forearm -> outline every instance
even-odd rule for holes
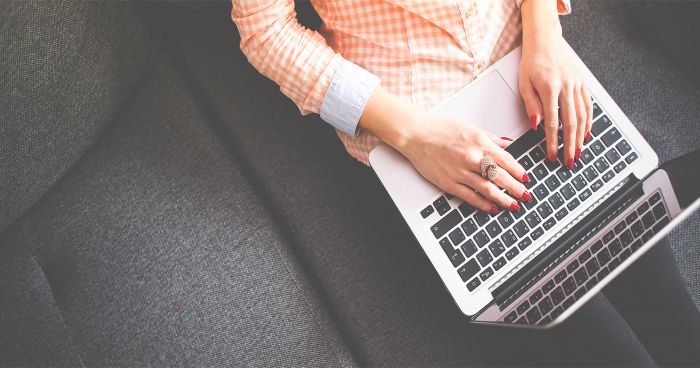
[[[544,45],[542,44],[550,41],[554,38],[560,38],[562,34],[562,30],[558,15],[557,0],[524,0],[521,5],[521,15],[523,34],[523,49],[529,49]]]
[[[376,136],[389,145],[400,151],[406,146],[414,134],[415,128],[418,125],[425,113],[419,108],[407,101],[401,99],[390,92],[379,86],[372,92],[362,113],[359,122],[360,127]]]

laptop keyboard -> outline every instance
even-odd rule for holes
[[[457,200],[450,194],[442,194],[420,211],[421,217],[434,222],[428,224],[432,233],[470,292],[474,291],[520,253],[542,236],[558,222],[571,220],[570,212],[589,202],[591,196],[638,158],[637,153],[601,109],[598,103],[593,101],[594,120],[589,142],[584,144],[580,159],[569,169],[561,164],[563,152],[562,144],[563,140],[561,128],[559,132],[559,163],[546,161],[544,129],[525,133],[530,142],[521,155],[513,155],[529,174],[530,182],[525,184],[534,199],[525,203],[518,212],[504,211],[497,215],[492,215],[474,208],[465,202]],[[433,221],[432,213],[437,213],[439,220]]]
[[[629,257],[670,221],[660,193],[656,192],[644,201],[640,202],[634,210],[628,213],[625,219],[619,219],[615,226],[589,247],[568,261],[568,264],[552,276],[536,291],[506,314],[503,321],[507,323],[534,324],[545,324],[555,319],[576,301]]]

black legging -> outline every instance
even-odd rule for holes
[[[648,366],[654,365],[700,367],[700,314],[691,299],[679,272],[668,242],[664,239],[607,287],[602,294],[598,295],[561,326],[552,330],[552,337],[559,350],[559,361],[554,364],[575,362],[582,365]]]

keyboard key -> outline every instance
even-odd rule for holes
[[[649,230],[643,234],[642,237],[642,241],[646,243],[647,242],[653,237],[653,230]]]
[[[522,220],[515,224],[513,228],[518,236],[521,237],[525,236],[528,233],[529,229],[525,221]]]
[[[584,285],[588,278],[588,275],[585,268],[579,268],[574,274],[574,278],[575,280],[578,285]]]
[[[591,133],[596,137],[602,133],[609,127],[612,125],[608,117],[604,115],[602,117],[598,119],[592,124]]]
[[[583,173],[584,177],[590,182],[594,180],[598,175],[598,173],[596,170],[593,166],[590,166],[586,168]]]
[[[522,202],[527,210],[530,210],[535,207],[538,202],[538,200],[536,196],[533,196],[531,201],[528,201]],[[521,217],[520,216],[516,216],[514,212],[514,216],[517,218]],[[525,210],[523,209],[521,208],[521,210]]]
[[[467,285],[467,289],[470,291],[474,291],[481,283],[481,282],[478,277],[474,277]]]
[[[611,260],[608,266],[608,270],[611,271],[621,264],[621,262],[620,258],[615,258]]]
[[[643,245],[642,240],[636,240],[631,246],[632,251],[636,251],[638,249]]]
[[[575,297],[573,296],[572,296],[568,298],[563,302],[562,307],[565,309],[567,309],[573,305],[575,301]]]
[[[490,239],[484,230],[481,230],[475,234],[473,238],[476,243],[479,247],[483,247],[486,243],[487,244]]]
[[[598,265],[603,266],[609,262],[611,258],[610,254],[608,250],[609,249],[602,249],[597,255]]]
[[[518,219],[522,217],[525,214],[526,210],[526,206],[521,206],[519,211],[509,211],[512,216],[516,219]]]
[[[661,196],[659,192],[656,192],[655,194],[651,196],[648,203],[651,205],[653,205],[661,199]]]
[[[622,222],[617,223],[614,228],[615,233],[619,235],[620,233],[626,229],[626,226],[625,221],[620,221]]]
[[[534,240],[536,240],[544,234],[544,230],[541,228],[537,228],[531,232],[530,237]]]
[[[630,249],[624,249],[622,253],[620,255],[620,260],[623,261],[627,259],[631,254],[631,253]]]
[[[591,258],[591,254],[590,250],[586,249],[579,255],[578,259],[581,264],[587,263],[586,262],[587,260]]]
[[[578,199],[573,199],[572,201],[567,204],[567,208],[571,211],[573,211],[580,203]]]
[[[624,161],[619,161],[613,168],[613,170],[617,173],[619,173],[624,170],[627,166]]]
[[[543,228],[546,230],[548,230],[552,228],[556,223],[556,220],[552,217],[548,218],[543,224]]]
[[[528,301],[526,300],[517,307],[517,312],[520,314],[522,314],[526,312],[530,307],[530,305]]]
[[[614,230],[609,230],[603,237],[603,241],[606,243],[610,242],[615,237],[615,233]],[[621,226],[620,225],[619,223],[616,227],[617,229],[617,226]],[[622,224],[622,225],[624,229],[624,224]]]
[[[534,162],[535,163],[536,163],[544,159],[545,157],[545,153],[539,147],[535,147],[530,153],[530,156]]]
[[[594,155],[597,156],[598,156],[604,152],[605,148],[601,142],[600,140],[596,140],[596,141],[590,144],[590,148]]]
[[[628,246],[633,242],[634,238],[630,230],[625,230],[620,236],[620,243],[621,241],[623,247],[627,247]]]
[[[638,158],[637,154],[634,152],[630,153],[625,159],[625,162],[628,164],[630,164]]]
[[[586,164],[590,163],[594,158],[594,156],[591,151],[587,148],[581,152],[581,154],[580,159]]]
[[[537,213],[535,212],[531,212],[526,215],[525,219],[530,227],[533,228],[538,225],[541,221],[541,220]]]
[[[608,161],[611,165],[616,163],[621,158],[620,156],[614,148],[612,148],[607,152],[606,151],[605,156]]]
[[[536,304],[542,297],[543,295],[541,291],[539,290],[538,290],[530,296],[529,300],[532,305]]]
[[[547,294],[552,290],[554,289],[555,285],[554,281],[553,280],[549,280],[548,282],[544,284],[542,288],[542,292],[545,294]]]
[[[458,270],[458,272],[463,281],[465,282],[475,275],[480,269],[480,268],[475,259],[472,259],[466,263],[461,267]]]
[[[572,172],[577,173],[583,169],[583,163],[582,165],[581,161],[575,161],[573,167]]]
[[[503,267],[506,263],[506,262],[505,258],[501,257],[494,262],[493,266],[495,270],[498,270]]]
[[[574,294],[574,295],[577,300],[581,298],[585,295],[586,291],[585,288],[578,288]]]
[[[485,212],[481,211],[477,211],[474,216],[474,218],[476,222],[479,226],[482,226],[488,222],[490,218],[489,214]]]
[[[550,316],[553,320],[557,318],[557,317],[563,313],[563,308],[561,307],[557,307],[551,312]]]
[[[423,218],[426,218],[435,211],[432,205],[428,205],[427,207],[423,209],[420,213]]]
[[[562,287],[557,287],[557,288],[553,290],[551,294],[551,298],[554,304],[556,305],[560,303],[564,300],[565,296]]]
[[[446,196],[447,200],[450,200],[454,198],[455,196],[451,194],[447,193],[445,193],[445,198]]]
[[[500,224],[504,229],[508,227],[514,222],[513,218],[509,212],[510,211],[505,211],[500,215],[498,217],[498,221]]]
[[[477,229],[477,227],[473,219],[470,219],[461,224],[461,227],[464,232],[467,236],[471,236]]]
[[[449,237],[453,244],[456,246],[460,245],[466,238],[464,234],[460,229],[461,228],[457,228],[449,234]]]
[[[649,209],[649,205],[646,203],[644,203],[640,205],[637,210],[638,215],[640,215],[640,216]]]
[[[600,158],[594,162],[594,165],[598,171],[602,174],[603,172],[609,168],[609,165],[605,158],[602,157]]]
[[[591,188],[594,192],[598,190],[603,186],[603,182],[601,180],[597,180],[597,181],[591,184]]]
[[[573,293],[576,289],[576,283],[573,277],[570,277],[564,281],[562,285],[564,291],[566,295],[569,295]]]
[[[575,195],[575,191],[571,184],[566,184],[560,191],[560,192],[565,199],[568,200],[574,196]]]
[[[554,279],[556,283],[560,283],[562,281],[566,278],[567,274],[566,270],[561,270],[554,278]]]
[[[607,172],[603,175],[603,181],[608,182],[614,177],[614,173],[613,170],[611,170]]]
[[[580,191],[581,190],[586,187],[586,182],[582,175],[577,175],[577,176],[573,178],[572,183],[575,188]]]
[[[616,129],[618,128],[613,127],[613,128],[609,130],[601,136],[601,139],[606,146],[609,147],[616,142],[621,138],[620,132]]]
[[[638,217],[636,213],[636,212],[633,211],[627,216],[625,220],[627,224],[628,225],[632,225],[632,224]]]
[[[470,239],[462,246],[462,250],[466,257],[470,257],[474,255],[477,251],[477,247],[474,242]]]
[[[454,267],[458,266],[466,260],[462,253],[459,249],[454,249],[447,239],[448,238],[443,238],[445,242],[441,241],[440,244],[443,250],[450,260]]]
[[[490,223],[485,228],[489,234],[492,238],[496,236],[501,233],[502,229],[501,228],[495,220]]]
[[[512,311],[511,313],[507,315],[504,319],[504,322],[508,323],[512,323],[517,317],[517,315],[515,311]]]
[[[553,309],[553,305],[551,300],[550,297],[545,297],[539,304],[538,306],[540,310],[543,314],[547,314],[548,313]]]
[[[662,203],[659,203],[654,207],[652,211],[654,215],[655,218],[659,218],[663,217],[666,213],[666,211]]]
[[[632,233],[635,238],[640,237],[644,232],[644,228],[642,224],[641,220],[639,220],[632,224],[631,229]],[[632,213],[635,214],[636,217],[636,213]]]
[[[507,231],[501,237],[501,239],[505,245],[506,247],[510,247],[517,242],[517,238],[518,239],[512,229]]]
[[[476,210],[476,209],[467,203],[465,202],[464,202],[458,206],[458,208],[460,211],[463,217],[467,218],[472,213]]]
[[[526,237],[518,244],[518,247],[521,251],[525,249],[530,245],[532,244],[532,240],[531,239]]]
[[[646,212],[642,217],[642,221],[645,228],[649,228],[653,225],[655,220],[652,212]]]
[[[572,176],[571,171],[567,168],[563,167],[556,171],[557,178],[558,177],[561,182],[565,182]]]
[[[451,207],[450,206],[445,197],[442,196],[433,202],[433,205],[436,209],[439,215],[443,215],[449,211]]]
[[[515,322],[517,324],[527,324],[527,321],[525,317],[522,317]]]
[[[593,119],[594,119],[602,113],[602,110],[598,104],[599,103],[594,102],[592,105]]]
[[[578,195],[580,196],[578,197],[581,202],[583,202],[589,198],[592,194],[592,192],[590,189],[586,189]]]
[[[527,171],[529,171],[534,165],[533,161],[528,156],[524,156],[518,161],[521,165]]]
[[[561,221],[564,217],[565,218],[568,213],[567,209],[565,208],[561,208],[555,215],[555,219],[556,217],[557,221]]]
[[[595,276],[591,276],[591,277],[587,283],[586,284],[586,290],[589,291],[597,284],[597,281]]]
[[[508,260],[511,260],[520,253],[519,252],[517,247],[513,247],[508,250],[505,255]]]
[[[494,271],[489,267],[480,273],[480,275],[479,275],[482,281],[485,281],[493,275]]]
[[[579,267],[579,263],[577,260],[573,260],[572,262],[567,265],[566,269],[568,273],[572,273],[573,272]]]
[[[494,257],[497,257],[505,251],[505,247],[501,240],[497,239],[489,245],[489,248]]]
[[[591,252],[595,254],[596,253],[601,249],[603,248],[603,242],[600,240],[592,245],[591,248]]]
[[[587,263],[586,264],[586,270],[587,270],[589,274],[595,274],[600,268],[597,258],[593,258]]]
[[[548,196],[549,192],[545,186],[544,184],[541,184],[535,188],[534,191],[535,196],[540,200],[542,200],[544,199]]]
[[[612,242],[608,248],[610,252],[611,256],[615,256],[619,254],[622,250],[623,246],[620,241],[616,239],[614,242]]]
[[[551,215],[553,211],[551,207],[547,202],[543,202],[542,204],[537,207],[537,211],[541,217],[542,219],[546,218],[550,215]]]
[[[479,253],[477,254],[476,259],[478,259],[478,260],[482,267],[484,267],[490,263],[493,259],[491,255],[488,250],[489,249],[484,249]]]
[[[549,172],[546,167],[542,164],[540,164],[532,170],[532,172],[537,179],[540,180],[544,179],[548,174]]]
[[[623,140],[616,145],[616,147],[620,154],[624,156],[625,155],[631,150],[631,147],[627,141],[623,139]]]
[[[552,175],[545,179],[545,183],[547,187],[550,191],[553,191],[557,189],[561,184],[560,182],[555,175]]]
[[[527,319],[530,324],[535,324],[541,319],[541,315],[540,312],[536,306],[535,306],[529,310],[526,315]]]
[[[436,238],[440,238],[453,228],[459,224],[462,218],[457,209],[455,209],[432,226],[431,230],[433,234]]]

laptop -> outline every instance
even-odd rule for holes
[[[572,49],[566,45],[584,71],[592,100],[594,114],[590,141],[584,145],[580,159],[571,171],[561,163],[561,130],[559,163],[552,164],[545,159],[544,129],[531,130],[518,90],[518,67],[522,50],[517,48],[488,68],[470,84],[435,107],[433,113],[472,123],[499,136],[518,137],[507,149],[526,170],[531,180],[525,185],[534,198],[517,212],[506,211],[493,215],[478,210],[448,193],[442,192],[419,174],[406,158],[387,145],[378,146],[370,153],[369,162],[459,308],[473,323],[534,328],[550,328],[565,320],[647,251],[700,205],[698,187],[686,183],[696,183],[700,178],[696,168],[700,156],[698,152],[658,167],[657,155]]]

